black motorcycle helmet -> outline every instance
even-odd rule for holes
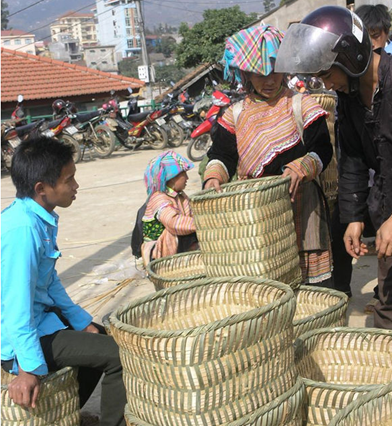
[[[55,114],[60,114],[66,107],[66,102],[61,99],[56,99],[52,104],[52,108]]]
[[[368,69],[372,56],[372,45],[369,35],[360,18],[348,9],[336,6],[325,6],[317,9],[308,15],[298,24],[292,24],[286,34],[279,49],[275,66],[275,72],[303,73],[314,74],[330,69],[334,65],[338,66],[350,77],[357,78],[364,74]]]

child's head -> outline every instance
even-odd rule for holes
[[[16,150],[12,159],[11,172],[12,180],[16,188],[16,197],[21,198],[29,197],[35,199],[37,196],[37,184],[41,183],[53,188],[56,186],[63,171],[66,166],[74,167],[73,158],[73,147],[63,143],[55,139],[44,137],[40,137],[35,139],[25,141],[20,144]]]
[[[180,192],[184,189],[188,178],[186,172],[195,166],[189,160],[172,150],[163,153],[149,162],[144,174],[144,178],[148,195],[150,195],[158,191],[164,192],[167,186],[176,191],[176,192]]]
[[[384,48],[387,42],[388,38],[389,31],[391,26],[391,18],[388,12],[388,7],[382,4],[375,5],[363,5],[356,9],[355,12],[362,20],[364,24],[367,29],[373,45],[373,49]]]

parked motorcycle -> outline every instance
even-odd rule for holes
[[[11,115],[11,119],[14,120],[15,126],[15,127],[19,127],[24,126],[28,124],[26,119],[24,110],[23,103],[24,98],[23,95],[18,95],[17,100],[17,104],[15,110],[13,111]]]
[[[217,121],[218,114],[223,113],[223,108],[228,107],[232,100],[225,94],[219,90],[215,90],[212,95],[212,106],[208,111],[203,122],[192,132],[191,137],[192,138],[187,147],[187,154],[188,158],[195,162],[201,161],[212,144],[212,140],[210,135],[210,131],[213,125]]]
[[[95,111],[88,113],[74,113],[72,104],[57,99],[52,105],[53,110],[56,116],[66,116],[70,118],[71,124],[66,127],[62,130],[62,138],[66,135],[70,136],[80,143],[82,150],[82,159],[86,149],[92,150],[100,158],[105,158],[111,155],[115,147],[115,134],[105,125],[100,125],[99,123],[102,119],[103,111]]]
[[[185,133],[183,129],[180,124],[183,120],[183,119],[180,113],[180,108],[177,102],[172,102],[163,109],[162,115],[157,121],[166,131],[168,135],[168,145],[172,147],[178,147],[182,144],[185,139]]]

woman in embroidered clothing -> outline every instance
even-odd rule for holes
[[[297,95],[283,84],[283,74],[274,73],[274,63],[283,35],[279,30],[271,26],[259,26],[242,30],[227,40],[224,58],[225,64],[225,76],[229,76],[231,68],[247,90],[247,97],[240,103],[232,105],[218,121],[212,130],[213,144],[208,154],[209,159],[204,176],[204,189],[213,188],[220,192],[220,185],[229,181],[236,172],[239,179],[257,178],[274,175],[290,176],[291,180],[289,190],[293,206],[303,283],[316,285],[331,286],[330,282],[332,265],[329,232],[326,209],[321,188],[314,181],[330,162],[333,152],[325,118],[327,114],[310,95]],[[299,106],[294,105],[299,99]],[[293,102],[295,95],[299,97]],[[300,112],[295,113],[293,108]]]
[[[188,196],[184,192],[188,178],[187,171],[194,167],[193,163],[174,151],[171,150],[163,153],[150,161],[144,174],[144,178],[149,198],[143,220],[143,235],[142,256],[145,265],[151,260],[183,252],[198,249],[195,227]]]

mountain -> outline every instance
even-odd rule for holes
[[[49,26],[58,17],[71,10],[83,13],[92,13],[92,10],[95,6],[95,0],[36,0],[6,0],[8,3],[8,9],[10,13],[9,22],[9,28],[19,29],[34,33],[37,40],[45,39],[50,41],[50,31]],[[178,0],[166,0],[161,1],[157,0],[142,0],[143,14],[146,28],[152,29],[160,24],[167,24],[171,26],[177,26],[182,22],[187,22],[193,24],[203,19],[203,10],[210,8],[209,3],[205,0],[188,0],[184,1]],[[229,1],[219,0],[210,4],[212,8],[232,7],[236,4],[240,5],[242,10],[247,13],[254,12],[262,13],[262,2],[251,2],[244,0],[246,4],[239,1]]]

